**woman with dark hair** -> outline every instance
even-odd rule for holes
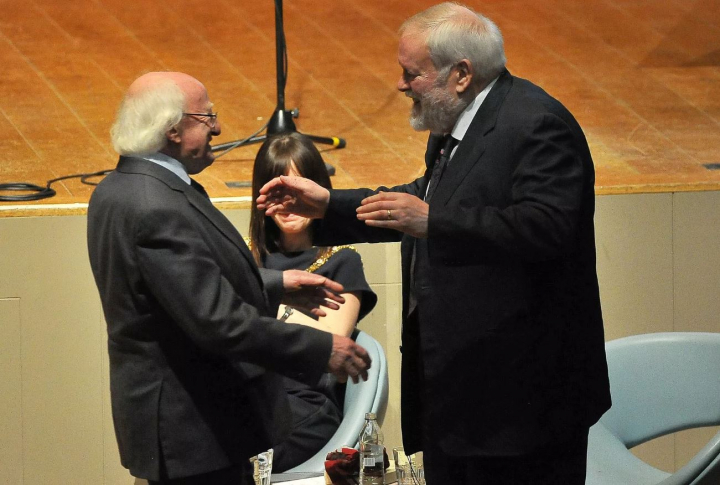
[[[323,275],[343,285],[345,302],[338,310],[326,310],[327,316],[318,318],[282,304],[277,317],[292,324],[304,324],[339,335],[351,336],[357,322],[370,312],[376,303],[377,297],[366,281],[360,256],[352,246],[318,247],[312,245],[313,220],[295,215],[275,215],[268,217],[255,207],[251,213],[250,230],[250,248],[259,266],[278,270],[301,269]],[[285,386],[293,412],[293,429],[288,439],[274,448],[273,471],[282,472],[301,464],[322,448],[332,436],[342,420],[342,402],[344,395],[344,385],[339,384],[332,375],[326,374],[316,385],[310,386],[286,377]],[[257,199],[261,186],[279,175],[292,175],[305,177],[330,190],[331,184],[322,156],[309,138],[297,132],[277,135],[266,140],[256,156],[253,172],[253,200]]]

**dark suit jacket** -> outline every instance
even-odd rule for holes
[[[561,104],[538,87],[505,71],[490,91],[458,147],[430,202],[428,239],[422,242],[394,231],[369,228],[356,219],[355,209],[363,198],[374,192],[364,189],[332,192],[328,209],[317,238],[319,244],[402,240],[403,316],[402,418],[404,446],[410,451],[422,449],[419,424],[423,405],[432,417],[433,433],[444,451],[459,455],[511,455],[528,453],[548,443],[558,443],[570,439],[596,421],[610,405],[602,319],[595,263],[594,223],[594,168],[584,134],[574,118]],[[425,176],[406,185],[385,189],[423,197],[439,147],[439,136],[429,137]],[[424,286],[418,289],[418,312],[408,316],[410,268],[414,245],[418,248],[415,267],[427,273]],[[422,356],[424,379],[419,375],[418,356]]]
[[[331,350],[331,335],[311,328],[278,322],[269,316],[276,315],[278,296],[271,306],[257,267],[240,234],[209,200],[169,171],[146,160],[121,157],[117,169],[98,185],[91,198],[88,213],[88,241],[90,260],[107,322],[112,410],[122,463],[134,476],[157,480],[161,455],[171,478],[200,474],[239,463],[279,442],[288,430],[290,414],[281,379],[274,371],[312,382],[325,370]]]

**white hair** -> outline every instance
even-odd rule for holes
[[[119,107],[115,122],[110,131],[113,147],[119,155],[142,155],[156,152],[164,148],[167,142],[166,134],[168,130],[177,125],[182,118],[185,105],[185,95],[175,82],[168,80],[162,80],[136,93],[127,94]]]
[[[400,29],[401,35],[408,31],[417,32],[425,36],[426,42],[433,65],[440,72],[447,70],[462,59],[469,60],[480,83],[485,84],[495,78],[505,67],[506,59],[502,34],[496,24],[486,17],[460,4],[445,1],[413,16],[404,22]]]

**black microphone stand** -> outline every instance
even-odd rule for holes
[[[282,0],[275,0],[276,62],[277,88],[277,104],[276,108],[267,124],[255,133],[246,138],[237,141],[220,144],[212,147],[213,152],[222,151],[221,155],[233,149],[246,145],[263,142],[270,136],[281,133],[297,131],[293,118],[300,116],[297,108],[290,110],[285,110],[285,96],[284,91],[287,78],[287,53],[283,24]],[[326,144],[338,149],[346,147],[345,139],[336,137],[329,137],[305,134],[309,138],[315,143]],[[325,163],[330,175],[334,175],[335,169],[332,165]],[[257,135],[265,129],[266,135]]]

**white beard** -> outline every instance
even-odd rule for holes
[[[419,97],[409,92],[405,95],[419,101],[414,103],[410,114],[410,123],[413,129],[417,131],[423,131],[428,130],[434,133],[447,133],[451,131],[455,124],[459,116],[469,103],[459,98],[454,97],[445,87],[436,85],[429,91]]]

